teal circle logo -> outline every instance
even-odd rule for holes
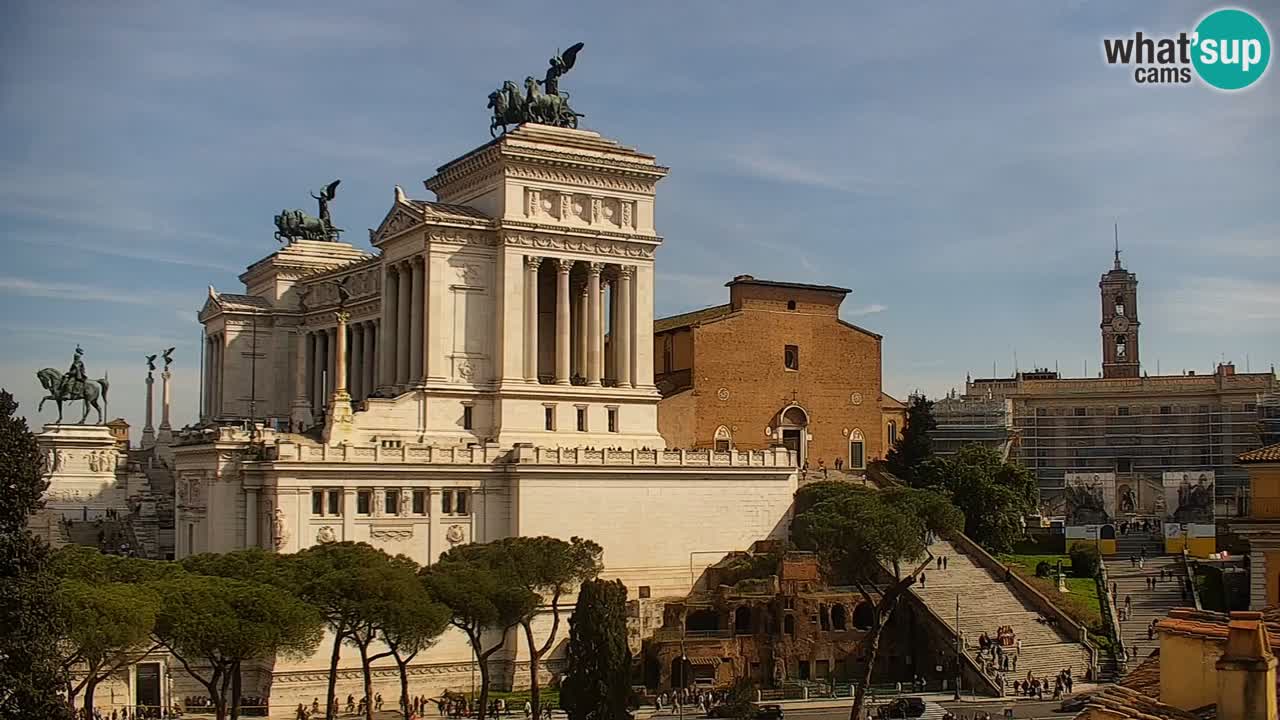
[[[1263,75],[1269,63],[1270,53],[1270,39],[1264,24],[1250,13],[1236,9],[1220,9],[1206,16],[1197,26],[1193,38],[1193,63],[1200,78],[1213,87],[1224,90],[1237,90],[1250,86]]]

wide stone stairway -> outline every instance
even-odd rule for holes
[[[1159,538],[1144,534],[1131,534],[1117,538],[1117,555],[1107,558],[1108,577],[1116,590],[1117,611],[1124,607],[1127,599],[1133,612],[1128,620],[1120,620],[1121,636],[1129,659],[1127,669],[1132,670],[1148,655],[1159,646],[1158,639],[1148,639],[1148,628],[1153,621],[1165,617],[1171,609],[1190,605],[1191,601],[1182,599],[1185,575],[1180,555],[1167,555]],[[1146,578],[1156,577],[1155,589],[1148,589]],[[1140,568],[1131,562],[1131,557],[1143,557]],[[1166,579],[1159,579],[1163,570]]]
[[[954,630],[957,621],[956,600],[960,600],[959,629],[965,639],[966,653],[976,658],[979,636],[984,632],[993,638],[1000,626],[1011,626],[1016,636],[1023,643],[1016,670],[1005,672],[1006,691],[1010,691],[1013,681],[1025,679],[1029,670],[1038,678],[1054,678],[1059,671],[1069,667],[1076,681],[1084,681],[1089,664],[1088,649],[1071,640],[1046,623],[1037,611],[1022,602],[1002,579],[998,579],[949,542],[939,539],[928,547],[932,555],[948,557],[947,570],[938,570],[933,564],[925,573],[925,582],[914,586],[913,591]]]

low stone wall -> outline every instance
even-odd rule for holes
[[[1088,632],[1086,628],[1055,605],[1031,584],[1018,576],[980,546],[962,533],[948,534],[947,539],[971,557],[973,561],[988,570],[994,572],[1008,584],[1019,599],[1029,604],[1042,615],[1055,621],[1060,631],[1070,639],[1082,644],[1089,654],[1090,664],[1096,678],[1098,667],[1097,652],[1088,641]]]
[[[994,680],[983,672],[981,668],[965,649],[960,654],[963,659],[962,664],[962,680],[968,682],[969,687],[976,688],[984,694],[991,696],[998,696],[1002,694],[1001,690]],[[907,593],[913,603],[913,608],[917,610],[928,626],[930,631],[942,637],[947,637],[954,647],[956,639],[956,632],[921,598],[913,593]]]
[[[1116,605],[1116,601],[1111,592],[1105,560],[1099,555],[1099,572],[1095,579],[1098,585],[1098,594],[1101,601],[1104,624],[1116,650],[1116,655],[1115,659],[1122,672],[1128,659],[1121,632]]]

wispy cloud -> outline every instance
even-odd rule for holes
[[[860,317],[879,313],[889,309],[886,305],[876,303],[848,309],[843,311],[841,314],[852,317]]]
[[[1152,306],[1155,315],[1174,332],[1217,336],[1228,335],[1271,334],[1280,322],[1280,284],[1268,283],[1237,277],[1193,278],[1186,286],[1167,290],[1155,296]]]
[[[73,283],[48,282],[15,277],[0,276],[0,294],[6,294],[30,297],[75,301],[116,303],[120,304],[160,306],[166,304],[189,302],[190,298],[175,294],[161,294],[140,291],[136,289],[125,290]]]
[[[862,177],[823,167],[785,159],[772,155],[770,151],[762,147],[740,149],[733,152],[728,159],[731,165],[739,171],[757,178],[770,181],[844,193],[863,194],[882,193],[896,184],[886,178]]]

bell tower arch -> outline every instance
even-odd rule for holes
[[[1137,308],[1137,276],[1125,270],[1121,263],[1117,232],[1117,241],[1113,269],[1102,275],[1099,285],[1101,298],[1101,310],[1102,365],[1104,378],[1140,378],[1139,337],[1139,322]]]

